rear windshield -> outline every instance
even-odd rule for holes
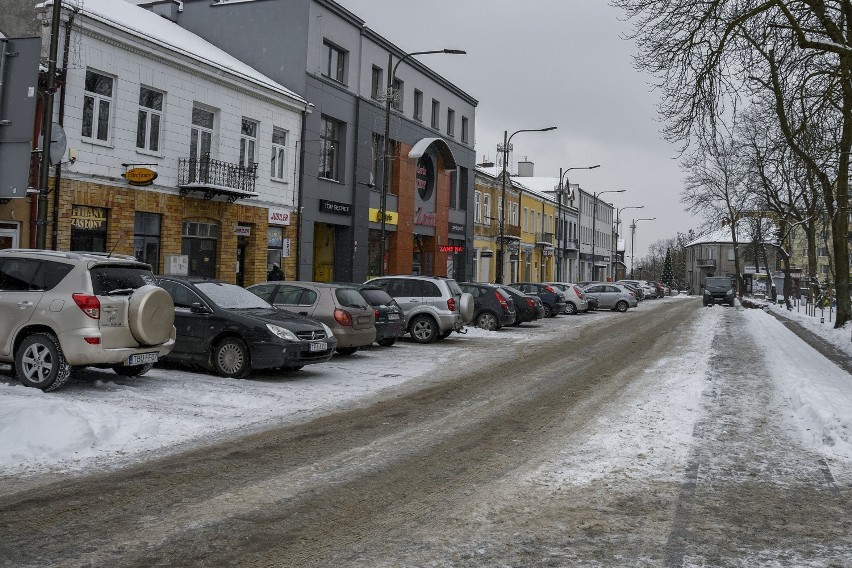
[[[383,290],[363,289],[359,292],[370,305],[376,306],[381,305],[388,305],[393,301],[392,297]]]
[[[367,308],[369,307],[363,296],[355,288],[337,288],[335,292],[338,302],[345,307],[350,307]]]
[[[94,295],[106,295],[122,293],[131,293],[142,286],[155,284],[153,272],[143,266],[109,265],[99,265],[90,270]]]
[[[452,279],[447,279],[446,282],[452,294],[455,296],[461,295],[463,293],[460,287],[456,281]]]

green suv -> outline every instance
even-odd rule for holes
[[[169,293],[155,285],[150,265],[125,256],[27,249],[0,249],[0,351],[0,362],[12,363],[18,378],[24,385],[50,391],[60,388],[67,380],[73,367],[93,366],[111,368],[120,375],[137,376],[150,369],[151,365],[170,352],[175,343],[174,306]]]

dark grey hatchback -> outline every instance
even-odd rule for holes
[[[486,330],[492,331],[514,323],[516,318],[516,313],[513,299],[502,287],[488,283],[475,283],[465,282],[458,284],[463,291],[472,295],[474,302],[474,314],[469,323]]]
[[[245,377],[253,369],[282,369],[288,371],[297,370],[308,364],[325,362],[331,358],[337,345],[336,340],[328,326],[315,320],[275,308],[264,300],[243,288],[226,282],[195,277],[162,276],[156,278],[156,283],[170,294],[175,306],[175,326],[177,333],[175,347],[166,359],[197,365],[227,377]]]

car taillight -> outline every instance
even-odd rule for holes
[[[498,302],[503,309],[508,310],[509,308],[508,302],[506,300],[499,292],[495,291],[495,296]]]
[[[79,293],[76,293],[71,295],[75,302],[82,311],[89,317],[96,320],[100,319],[100,303],[97,296]]]
[[[535,301],[531,298],[526,298],[526,300],[529,306],[532,307],[536,307],[536,305]]]
[[[556,294],[556,292],[552,287],[548,285],[549,286],[545,286],[545,290],[548,292]]]
[[[352,326],[353,323],[351,314],[344,310],[337,308],[334,311],[334,317],[338,324],[342,326]]]
[[[447,301],[448,310],[451,311],[455,311],[456,302],[455,298],[449,298]]]
[[[629,296],[634,297],[635,297],[635,294],[632,292],[628,292]]]
[[[580,299],[584,299],[584,294],[580,288],[579,287],[575,287],[574,289],[576,294]]]
[[[380,314],[378,309],[375,309],[374,312],[375,318],[378,320],[380,318]]]

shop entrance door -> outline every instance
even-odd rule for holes
[[[245,280],[245,255],[247,244],[247,238],[244,236],[239,236],[237,246],[236,285],[243,287]]]
[[[0,249],[18,248],[19,244],[19,228],[17,224],[11,223],[0,223]]]
[[[197,276],[209,278],[215,278],[216,274],[216,239],[204,238],[184,238],[182,245],[182,254],[188,255],[189,259],[189,274],[192,276]]]
[[[315,224],[313,253],[314,261],[313,280],[317,282],[329,282],[333,281],[334,275],[334,266],[336,242],[336,233],[334,225],[320,223]]]

